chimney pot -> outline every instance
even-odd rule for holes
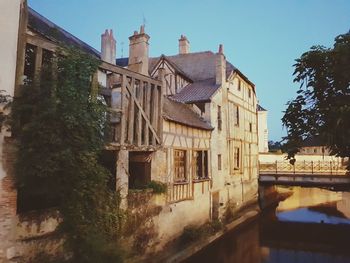
[[[181,35],[180,39],[179,40],[179,54],[186,54],[190,53],[190,43],[186,37],[185,35]]]
[[[221,44],[220,43],[218,52],[216,55],[216,84],[221,85],[226,82],[226,60],[223,51],[223,45]]]
[[[145,25],[141,25],[140,28],[140,34],[144,34],[145,32]]]
[[[113,36],[113,32],[111,28],[111,30],[107,30],[107,28],[104,33],[104,34],[101,35],[101,59],[106,62],[113,64],[116,64],[116,41]]]
[[[223,50],[223,45],[221,44],[219,45],[219,49],[218,53],[223,54],[224,53]]]
[[[146,75],[150,74],[149,73],[148,71],[149,57],[149,45],[148,41],[150,37],[145,33],[145,29],[144,25],[141,25],[140,30],[140,32],[135,31],[133,35],[129,37],[130,42],[129,45],[129,61],[128,68],[133,71]]]

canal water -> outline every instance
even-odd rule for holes
[[[253,222],[229,233],[193,256],[187,262],[245,263],[350,263],[350,192],[338,192],[325,189],[315,188],[289,187],[275,187],[275,189],[284,200],[280,202],[277,207],[265,209],[259,218]]]

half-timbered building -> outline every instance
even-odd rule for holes
[[[31,9],[26,7],[25,1],[15,0],[13,5],[8,7],[16,21],[18,35],[12,37],[17,46],[12,52],[16,53],[15,58],[9,57],[7,63],[13,65],[13,78],[5,89],[12,95],[17,95],[23,82],[30,82],[40,70],[43,65],[50,62],[58,47],[63,46],[72,46],[90,54],[101,61],[99,68],[92,80],[92,84],[99,88],[99,93],[108,106],[111,125],[113,130],[106,146],[104,155],[106,165],[115,176],[115,188],[121,193],[123,209],[131,205],[130,197],[134,189],[141,189],[154,180],[167,184],[167,192],[156,202],[161,208],[152,220],[157,248],[181,234],[184,228],[189,225],[200,225],[210,220],[222,218],[228,208],[238,209],[257,200],[257,101],[254,84],[226,59],[221,44],[217,53],[209,51],[190,53],[188,39],[183,35],[179,40],[179,54],[171,56],[163,55],[153,58],[149,57],[149,37],[143,26],[129,38],[129,58],[116,59],[116,42],[112,31],[107,30],[101,36],[101,52],[95,49]],[[59,241],[45,239],[48,233],[53,233],[59,222],[59,217],[49,214],[37,217],[43,220],[26,220],[26,211],[18,210],[18,203],[22,201],[13,183],[13,170],[1,168],[0,173],[1,186],[0,212],[6,214],[6,221],[0,221],[0,259],[32,255],[43,242],[49,250],[59,247]],[[12,134],[1,132],[1,149],[10,150]],[[3,167],[11,165],[12,160],[3,158]]]

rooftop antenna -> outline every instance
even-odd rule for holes
[[[122,41],[121,44],[121,58],[123,58],[124,46],[124,41]]]
[[[145,28],[147,21],[144,14],[143,15],[143,25]]]

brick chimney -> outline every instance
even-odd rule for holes
[[[216,84],[220,85],[226,82],[226,60],[225,56],[223,52],[223,46],[224,45],[220,44],[218,53],[216,55]]]
[[[150,38],[145,32],[145,28],[143,24],[140,28],[140,32],[135,31],[133,35],[129,37],[130,42],[129,45],[129,61],[128,68],[133,71],[146,75],[148,75],[149,51],[149,44],[148,42]]]
[[[179,40],[179,54],[188,54],[190,51],[190,43],[186,37],[187,36],[181,35],[180,39]]]
[[[113,64],[116,64],[116,41],[113,36],[113,32],[111,28],[108,32],[107,28],[104,33],[101,36],[101,59],[106,62]]]

